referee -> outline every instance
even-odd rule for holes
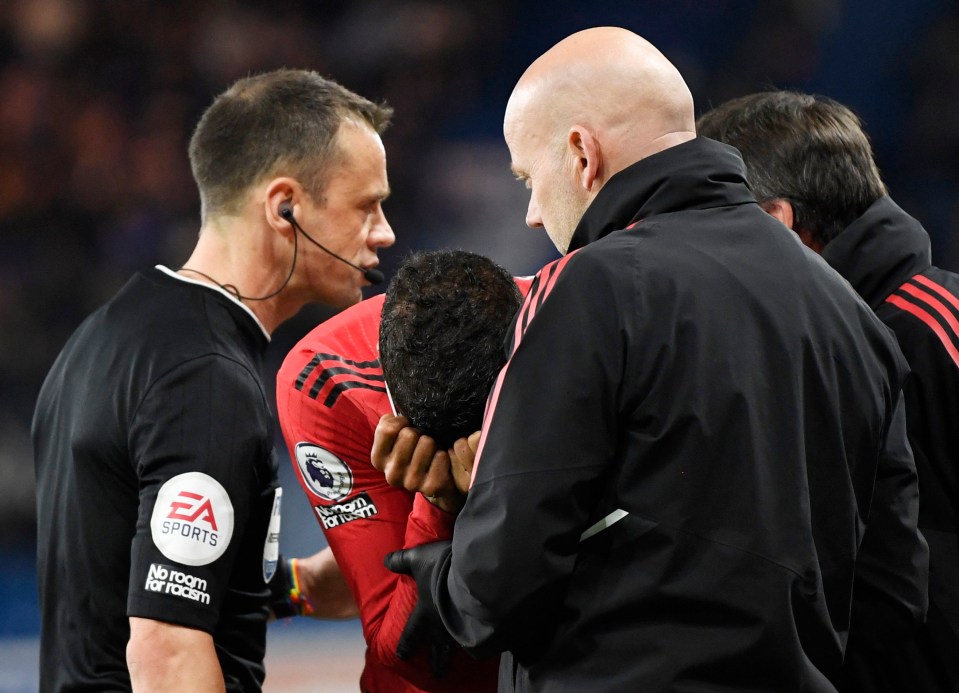
[[[381,134],[392,112],[310,71],[281,70],[242,79],[217,98],[203,115],[192,138],[189,153],[202,204],[202,227],[192,256],[178,270],[160,266],[137,274],[107,303],[84,321],[58,356],[40,392],[33,424],[38,506],[38,568],[41,609],[40,687],[42,691],[259,691],[263,682],[268,585],[277,571],[281,492],[273,447],[274,426],[260,374],[263,353],[275,328],[309,302],[320,301],[339,308],[359,301],[363,285],[383,280],[377,269],[377,250],[395,241],[381,205],[389,192]]]

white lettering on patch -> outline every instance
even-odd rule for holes
[[[173,477],[163,484],[158,494],[151,520],[151,530],[154,543],[164,556],[179,563],[192,566],[207,565],[224,554],[232,537],[234,520],[234,510],[226,490],[214,478],[199,472],[189,472]]]
[[[315,506],[315,510],[325,529],[331,529],[357,519],[366,519],[378,513],[377,508],[367,493],[363,492],[345,502],[327,506]]]
[[[144,587],[147,591],[181,597],[206,605],[210,605],[210,596],[207,590],[207,580],[195,576],[178,570],[173,567],[160,564],[152,563]]]

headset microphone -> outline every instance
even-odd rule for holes
[[[278,210],[279,214],[293,226],[295,230],[303,234],[305,238],[328,254],[362,273],[365,279],[372,285],[378,285],[382,283],[385,278],[382,272],[374,268],[364,269],[354,264],[342,257],[331,251],[307,234],[299,224],[294,216],[291,204],[288,202],[284,202],[279,205]]]

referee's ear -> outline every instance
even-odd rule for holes
[[[306,196],[303,188],[296,179],[284,176],[273,179],[265,185],[265,197],[263,206],[264,220],[270,227],[285,236],[293,237],[294,229],[292,223],[283,210],[288,208],[295,217],[299,214]]]

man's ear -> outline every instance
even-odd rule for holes
[[[790,201],[782,198],[774,198],[760,204],[763,210],[778,220],[798,235],[802,243],[816,252],[821,253],[825,245],[810,230],[797,227],[794,209]]]
[[[270,180],[265,187],[264,213],[267,223],[284,234],[293,232],[292,224],[280,213],[281,205],[289,205],[295,216],[299,212],[304,192],[302,187],[295,179],[283,176]]]
[[[573,159],[574,167],[581,186],[588,192],[595,192],[601,184],[602,158],[602,152],[599,142],[590,130],[581,125],[575,125],[569,130],[567,142],[570,155]]]
[[[775,198],[763,202],[759,204],[766,213],[776,218],[788,228],[796,232],[794,225],[795,221],[794,212],[791,202],[782,198]]]

